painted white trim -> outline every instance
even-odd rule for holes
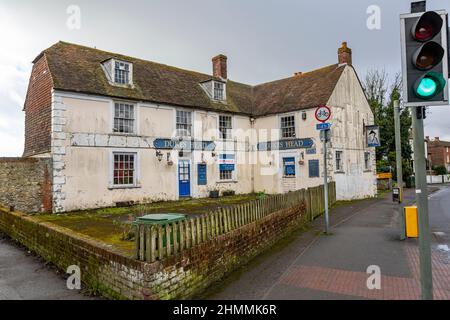
[[[92,101],[105,102],[109,102],[113,99],[95,95],[80,93],[75,93],[57,90],[54,90],[54,94],[60,97],[65,98],[77,99],[84,100]]]
[[[109,174],[108,189],[128,189],[139,188],[141,187],[140,174],[140,163],[141,165],[140,157],[140,153],[138,149],[118,148],[114,148],[113,150],[109,150]],[[135,156],[134,162],[135,172],[135,179],[133,185],[114,185],[114,153],[127,154],[134,154]]]

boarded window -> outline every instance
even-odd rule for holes
[[[285,177],[295,177],[296,173],[295,166],[295,159],[294,157],[290,157],[288,158],[283,158],[283,173]]]
[[[309,177],[311,178],[318,177],[320,176],[319,171],[319,160],[309,160]]]

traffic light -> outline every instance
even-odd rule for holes
[[[429,11],[425,12],[415,13],[401,15],[402,59],[403,87],[403,97],[406,106],[448,105],[449,101],[448,86],[449,71],[448,40],[448,20],[446,11]]]

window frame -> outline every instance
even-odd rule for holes
[[[193,125],[194,121],[193,120],[194,116],[194,112],[189,110],[183,109],[176,109],[175,112],[175,137],[180,138],[192,138],[193,134],[194,127]],[[179,113],[189,114],[190,123],[179,123],[178,121],[179,117]],[[179,124],[188,126],[189,129],[189,135],[181,134],[180,135],[181,130],[188,130],[188,129],[179,129],[178,126]],[[186,119],[188,118],[187,116]]]
[[[338,172],[344,172],[344,163],[343,156],[344,152],[341,150],[336,150],[335,153],[335,171]],[[339,154],[340,155],[339,159],[339,163],[340,165],[338,167],[338,159],[337,155]]]
[[[224,82],[218,81],[213,81],[212,86],[212,99],[216,101],[224,101],[226,100],[226,96],[225,91],[226,85]],[[218,89],[216,89],[216,84],[222,88],[220,88],[221,90],[220,97],[215,96],[217,91],[218,93]]]
[[[111,59],[111,83],[118,86],[123,86],[127,87],[129,86],[133,86],[133,63],[127,61],[116,59]],[[128,83],[124,83],[116,82],[116,63],[123,64],[127,65],[129,70],[128,71]]]
[[[134,103],[132,103],[125,101],[119,101],[115,100],[117,101],[112,101],[112,128],[111,130],[113,134],[124,135],[136,135],[138,127],[137,128],[138,120],[138,105]],[[120,109],[120,105],[128,106],[132,106],[133,108],[133,119],[129,118],[116,117],[116,107],[118,104]],[[127,121],[133,121],[132,128],[132,132],[124,132],[116,131],[116,119]]]
[[[364,170],[367,171],[371,171],[372,166],[371,165],[371,153],[367,151],[365,151],[364,154]]]
[[[232,115],[224,114],[219,114],[218,119],[218,126],[219,136],[219,140],[226,141],[232,141],[233,139],[233,132],[234,122],[234,118]],[[230,135],[224,138],[223,135],[221,124],[221,117],[228,117],[230,120],[230,125],[229,132],[227,133]]]
[[[113,150],[110,154],[110,176],[109,189],[121,189],[138,188],[140,187],[139,180],[140,171],[139,168],[140,161],[139,160],[139,153],[134,150]],[[116,156],[133,156],[133,169],[132,167],[133,175],[133,183],[129,184],[123,184],[115,183],[115,171],[117,170],[115,165],[116,163]],[[121,169],[124,170],[126,169]],[[126,170],[129,171],[131,170]]]
[[[287,154],[288,155],[282,155],[281,159],[282,161],[282,177],[285,178],[291,179],[293,178],[297,178],[299,171],[297,167],[297,158],[295,155],[291,155]],[[293,165],[291,164],[288,166],[293,166],[294,170],[294,173],[292,174],[286,174],[286,159],[293,159],[294,164]]]
[[[294,139],[297,137],[296,122],[296,118],[295,114],[287,114],[283,115],[280,115],[279,118],[280,138],[283,139]],[[292,125],[290,126],[283,126],[283,120],[287,118],[292,118]],[[284,136],[284,130],[287,129],[293,130],[293,136],[291,132],[291,136]]]
[[[220,162],[218,165],[218,179],[217,183],[223,183],[236,182],[237,180],[237,163],[236,154],[234,153],[224,152],[219,154],[219,160],[221,155],[232,155],[234,158],[234,170],[227,170],[221,171],[220,168]],[[231,174],[231,178],[226,179],[222,179],[222,172],[232,173]]]

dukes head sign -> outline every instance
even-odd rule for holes
[[[181,140],[175,139],[164,139],[160,138],[154,140],[153,144],[155,149],[160,149],[173,150],[171,149],[180,150],[191,151],[198,150],[211,151],[215,150],[216,146],[214,142],[210,141]]]
[[[266,142],[258,143],[258,150],[260,151],[283,150],[295,149],[306,148],[311,148],[314,144],[313,140],[310,138],[306,138],[302,139],[287,139],[283,140]]]

